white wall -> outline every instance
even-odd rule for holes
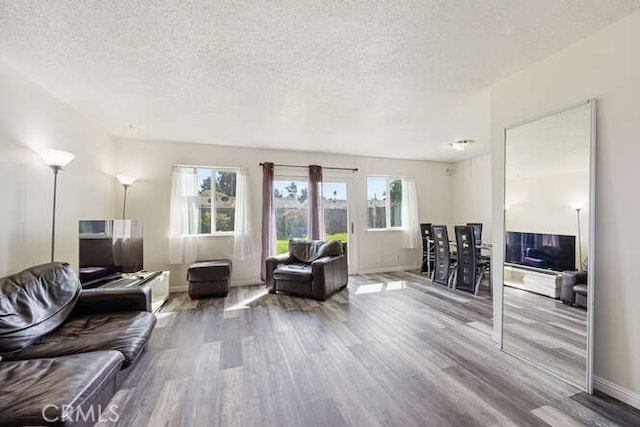
[[[483,242],[491,242],[492,237],[491,194],[491,155],[482,156],[457,162],[453,165],[452,182],[453,225],[471,222],[483,222]]]
[[[548,175],[529,178],[508,180],[505,195],[505,204],[508,208],[505,218],[506,230],[511,231],[568,235],[576,236],[576,245],[578,244],[577,234],[578,224],[577,214],[571,203],[579,200],[585,202],[581,205],[580,220],[582,260],[580,258],[580,252],[576,246],[576,265],[579,266],[588,253],[589,231],[589,210],[588,206],[589,192],[589,180],[587,171],[572,173]]]
[[[637,184],[640,180],[639,155],[640,116],[637,97],[640,92],[640,50],[637,45],[640,38],[640,13],[636,13],[619,22],[493,86],[491,90],[492,152],[493,170],[493,186],[494,244],[503,242],[500,234],[503,205],[503,168],[499,167],[504,162],[503,129],[522,121],[593,97],[598,99],[596,214],[595,305],[595,365],[596,385],[636,405],[640,405],[640,311],[638,307],[640,296],[637,275],[640,200],[637,196]],[[495,325],[499,325],[500,311],[498,305],[494,311]],[[502,277],[500,269],[496,267],[493,278],[499,283]]]
[[[358,236],[356,251],[358,270],[362,272],[403,267],[418,267],[421,259],[421,248],[410,250],[402,249],[402,234],[396,231],[366,231],[365,211],[364,207],[366,198],[365,179],[367,174],[373,174],[415,177],[418,191],[420,221],[449,223],[451,216],[451,179],[446,172],[451,164],[417,161],[408,161],[302,152],[269,150],[198,144],[116,139],[116,155],[117,173],[130,174],[140,178],[130,189],[127,205],[127,217],[143,219],[145,229],[145,269],[171,269],[171,282],[174,290],[186,285],[185,266],[169,266],[167,238],[169,220],[170,182],[171,168],[173,164],[238,167],[248,168],[250,174],[251,202],[255,220],[253,224],[255,241],[260,242],[261,224],[261,187],[262,177],[259,162],[271,161],[277,164],[319,164],[325,166],[359,168],[359,173],[323,171],[325,179],[335,176],[350,178],[352,182],[350,197],[355,201],[355,218]],[[199,258],[233,257],[233,241],[231,237],[206,237],[200,248]],[[234,263],[232,280],[236,283],[256,282],[259,278],[259,259]],[[276,175],[296,173],[306,177],[307,169],[296,169],[276,168]],[[121,210],[121,199],[117,207]]]
[[[49,148],[63,149],[75,153],[76,157],[65,171],[60,172],[58,183],[58,202],[56,236],[56,259],[71,262],[77,270],[78,254],[78,219],[83,218],[97,218],[112,217],[114,201],[111,167],[113,140],[108,134],[19,74],[5,64],[0,63],[0,198],[2,205],[0,212],[0,276],[11,274],[29,266],[50,261],[51,216],[53,187],[53,173],[34,150]]]

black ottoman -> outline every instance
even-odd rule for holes
[[[226,259],[221,260],[199,261],[191,264],[188,270],[187,279],[189,282],[189,295],[191,299],[196,299],[209,296],[224,297],[228,294],[233,261]]]

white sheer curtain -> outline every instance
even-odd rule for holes
[[[170,205],[169,250],[169,260],[171,264],[189,264],[197,260],[198,236],[198,219],[199,215],[198,206],[198,182],[195,168],[174,166],[172,174],[172,189]]]
[[[236,179],[235,219],[234,220],[234,259],[242,260],[251,259],[258,256],[257,248],[253,239],[252,230],[250,198],[248,178],[249,178],[247,169],[242,169],[237,172]]]
[[[404,248],[411,249],[417,249],[420,241],[420,232],[418,218],[418,208],[416,184],[414,178],[402,178],[402,223],[404,230],[403,232]]]

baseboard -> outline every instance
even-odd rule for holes
[[[231,287],[264,284],[259,278],[256,279],[247,279],[235,281],[232,281],[230,285]],[[179,293],[188,291],[188,283],[182,284],[170,285],[170,293]]]
[[[420,268],[420,265],[410,265],[408,266],[397,266],[378,268],[374,269],[360,270],[357,274],[373,274],[380,273],[393,272],[411,270],[416,270]]]
[[[640,409],[640,393],[629,390],[601,377],[594,376],[593,381],[593,385],[595,389],[638,409]]]

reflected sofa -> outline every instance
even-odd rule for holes
[[[587,309],[588,287],[587,289],[588,275],[588,262],[585,258],[582,271],[564,271],[562,274],[561,290],[560,299],[565,304]]]

